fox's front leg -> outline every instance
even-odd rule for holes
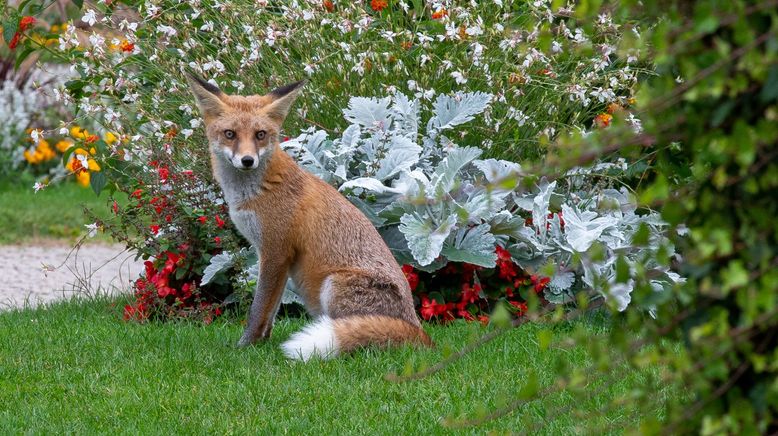
[[[282,295],[287,280],[289,264],[285,259],[274,258],[270,256],[264,256],[260,254],[259,275],[253,300],[247,318],[247,324],[243,334],[237,345],[241,347],[250,345],[258,341],[269,338],[275,316],[279,308]]]

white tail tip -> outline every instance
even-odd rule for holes
[[[289,340],[283,343],[281,347],[286,357],[297,360],[308,361],[311,357],[316,356],[324,359],[335,357],[338,351],[337,340],[332,319],[324,315],[313,323],[308,325],[299,332],[292,335]]]

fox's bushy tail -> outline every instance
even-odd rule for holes
[[[348,353],[358,348],[371,345],[382,347],[411,343],[429,347],[433,346],[432,341],[423,329],[401,319],[378,315],[365,315],[363,316],[352,316],[334,319],[324,316],[293,335],[289,340],[282,344],[283,353],[289,358],[305,361],[316,355],[321,358],[331,358],[344,353]]]

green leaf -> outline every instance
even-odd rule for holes
[[[759,98],[763,103],[767,103],[774,100],[778,99],[778,64],[774,64],[769,71],[768,76],[760,93]]]
[[[498,328],[506,328],[510,327],[511,323],[511,318],[510,311],[506,307],[504,302],[499,302],[496,306],[490,317],[491,322]]]
[[[9,44],[13,38],[19,27],[20,19],[21,19],[16,10],[12,10],[12,15],[8,19],[3,22],[3,37],[6,43]]]
[[[630,273],[630,269],[629,265],[623,255],[619,255],[616,261],[616,283],[627,283],[629,280],[631,275]]]
[[[526,383],[520,390],[518,395],[519,399],[529,399],[533,397],[538,393],[539,389],[538,380],[535,371],[531,370],[524,377]]]
[[[537,337],[540,349],[543,351],[547,350],[550,345],[552,338],[552,333],[549,329],[544,329],[537,332]]]
[[[76,5],[77,8],[80,9],[83,7],[83,0],[72,0],[74,5]]]
[[[464,262],[490,268],[494,267],[496,262],[495,243],[495,238],[489,231],[491,227],[487,224],[482,224],[476,227],[459,229],[450,243],[445,243],[441,253],[447,257],[449,261]]]
[[[71,156],[77,148],[76,146],[72,146],[63,152],[62,161],[63,166],[67,165],[68,162]]]
[[[90,172],[90,184],[94,192],[99,196],[102,190],[105,186],[107,182],[107,178],[103,172]]]
[[[17,54],[16,60],[14,65],[14,69],[17,70],[21,64],[31,53],[35,51],[35,47],[25,47],[25,48],[18,56]]]

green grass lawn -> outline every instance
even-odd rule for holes
[[[122,302],[93,300],[58,303],[44,308],[0,312],[0,434],[119,433],[192,433],[393,434],[450,433],[439,424],[442,417],[464,413],[472,417],[480,409],[494,409],[502,398],[512,399],[524,385],[528,374],[535,371],[543,387],[553,379],[553,361],[561,358],[582,369],[591,363],[584,348],[565,349],[553,346],[541,353],[537,339],[538,325],[525,325],[502,336],[440,372],[420,381],[398,384],[383,379],[388,372],[401,371],[408,361],[435,363],[447,346],[457,349],[469,338],[487,331],[479,323],[455,323],[449,326],[426,326],[438,347],[432,350],[397,349],[388,351],[366,350],[330,361],[292,362],[283,358],[278,345],[306,321],[299,319],[280,319],[269,343],[244,349],[234,348],[242,328],[236,320],[221,320],[209,326],[191,323],[145,324],[126,323],[121,320]],[[538,422],[545,422],[541,434],[565,434],[582,430],[576,426],[595,423],[616,432],[638,425],[635,415],[617,408],[600,417],[599,409],[643,380],[646,376],[625,370],[618,382],[597,393],[600,380],[591,380],[592,394],[584,399],[565,393],[550,395],[524,406],[512,414],[465,433],[521,431]],[[585,328],[594,336],[609,328],[601,321],[583,321],[554,328],[555,339],[565,338],[573,326]],[[584,418],[554,411],[574,405],[584,412]],[[657,392],[658,401],[671,392]]]
[[[84,225],[89,223],[83,212],[84,206],[91,208],[100,216],[107,216],[110,212],[107,205],[107,197],[104,192],[99,199],[92,190],[68,181],[50,186],[36,193],[31,189],[32,183],[18,184],[0,183],[0,221],[2,228],[0,235],[0,244],[21,243],[43,238],[59,238],[74,240],[85,233]]]

